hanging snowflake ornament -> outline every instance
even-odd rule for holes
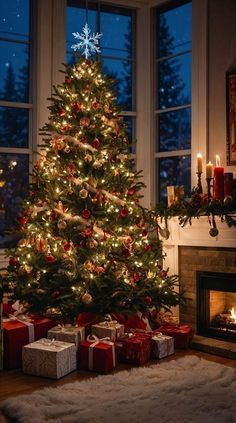
[[[98,47],[99,40],[103,34],[95,33],[92,34],[87,22],[83,28],[82,33],[73,33],[73,36],[78,40],[78,44],[74,44],[70,47],[75,51],[78,50],[83,49],[82,53],[85,57],[87,60],[92,53],[99,53],[101,52],[99,46]]]

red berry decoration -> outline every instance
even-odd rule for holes
[[[144,230],[142,232],[142,237],[146,237],[147,236],[147,232],[148,231]]]
[[[65,77],[65,83],[69,85],[72,83],[72,78],[70,77]]]
[[[126,217],[128,214],[128,210],[125,208],[124,208],[120,210],[120,216],[122,217]]]
[[[27,221],[26,217],[22,216],[19,218],[19,222],[21,225],[25,225]]]
[[[70,174],[74,174],[76,170],[76,166],[72,163],[69,163],[66,167],[67,172]]]
[[[85,219],[89,219],[91,215],[90,211],[88,209],[84,209],[82,212],[82,217]]]
[[[53,255],[50,254],[46,256],[46,261],[49,263],[53,263],[56,259]]]
[[[137,198],[135,198],[134,201],[136,205],[139,205],[139,199]]]
[[[135,190],[132,188],[131,187],[128,191],[128,193],[131,197],[132,196],[135,194]]]
[[[134,282],[138,282],[140,280],[140,276],[138,272],[134,272],[133,277]]]
[[[16,266],[18,261],[17,260],[15,257],[11,257],[9,260],[10,267],[11,266]]]
[[[58,291],[54,291],[51,295],[52,299],[53,297],[54,299],[59,297],[60,296],[60,292]]]
[[[150,296],[146,296],[144,299],[145,304],[148,305],[148,306],[152,304],[152,298]]]
[[[64,251],[67,252],[71,249],[71,247],[70,243],[65,243],[63,247]]]
[[[81,109],[81,104],[79,103],[75,103],[73,106],[73,110],[76,111],[80,111]]]
[[[145,247],[145,250],[148,252],[150,252],[152,249],[151,245],[149,244],[148,243]]]
[[[97,149],[100,147],[100,142],[98,138],[95,138],[92,143],[92,146]]]

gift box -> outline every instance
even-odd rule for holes
[[[129,315],[127,320],[125,324],[125,330],[128,332],[133,329],[150,330],[151,330],[147,316],[143,315],[142,313],[138,312],[138,313],[130,315]]]
[[[176,349],[184,349],[188,348],[191,344],[193,337],[193,330],[189,325],[185,325],[181,324],[175,325],[165,324],[157,329],[157,330],[153,332],[160,332],[164,335],[170,336],[174,338],[174,344]]]
[[[79,344],[79,368],[82,370],[88,370],[95,371],[101,373],[107,373],[112,370],[116,367],[117,363],[116,351],[114,342],[107,340],[99,339],[93,335],[87,337],[87,340],[83,341]]]
[[[27,344],[36,340],[47,337],[48,330],[52,328],[53,324],[51,320],[42,317],[38,318],[21,317],[21,318],[12,317],[11,319],[3,319],[4,339],[4,369],[12,369],[21,367],[22,361],[22,347]]]
[[[91,331],[93,336],[94,335],[99,338],[103,338],[107,337],[114,341],[118,338],[124,335],[124,325],[119,323],[116,322],[118,321],[108,320],[110,321],[106,321],[95,324],[97,325],[92,325]]]
[[[22,353],[22,369],[24,373],[37,376],[41,376],[56,379],[60,378],[77,369],[76,348],[75,344],[58,341],[53,341],[44,338],[24,346]]]
[[[85,328],[83,327],[77,327],[73,326],[69,327],[65,326],[66,327],[57,326],[55,327],[54,327],[48,331],[48,339],[54,340],[53,339],[59,341],[73,343],[76,345],[76,349],[78,350],[79,344],[80,342],[85,340]]]
[[[115,342],[118,357],[118,361],[123,362],[131,363],[133,364],[142,365],[149,361],[151,353],[151,337],[149,334],[139,333],[129,333],[131,334],[126,334],[121,338],[117,339],[116,344]]]
[[[164,335],[160,333],[156,333],[156,334],[152,336],[151,347],[151,357],[154,358],[160,359],[168,356],[174,354],[174,338],[169,336]]]

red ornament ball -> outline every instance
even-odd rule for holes
[[[59,110],[59,114],[61,117],[65,116],[66,113],[65,110],[61,109]]]
[[[90,119],[86,117],[84,117],[80,119],[80,126],[83,127],[88,127],[90,123]]]
[[[85,219],[89,219],[91,215],[90,211],[88,209],[84,209],[82,212],[82,217]]]
[[[122,217],[126,217],[128,214],[128,210],[125,208],[124,208],[120,210],[120,216]]]
[[[139,205],[139,199],[137,198],[135,198],[134,201],[136,205]]]
[[[167,271],[163,270],[161,270],[160,272],[160,276],[163,280],[164,279],[167,277]]]
[[[49,263],[53,263],[56,259],[53,255],[50,254],[46,256],[46,261]]]
[[[92,146],[97,149],[100,147],[100,142],[98,138],[95,138],[92,143]]]
[[[65,76],[65,83],[69,85],[72,83],[72,78],[67,76],[66,78]]]
[[[10,267],[11,266],[16,266],[18,262],[18,261],[15,257],[11,257],[9,260]]]
[[[134,188],[130,188],[128,191],[128,193],[131,197],[132,196],[136,193],[135,192]]]
[[[126,247],[123,251],[123,255],[126,257],[129,257],[131,254],[130,250],[127,248]]]
[[[133,277],[134,282],[138,282],[140,280],[140,276],[138,272],[134,272]]]
[[[150,252],[152,249],[151,245],[149,244],[148,243],[145,247],[145,250],[148,252]]]
[[[92,236],[93,230],[90,228],[86,228],[83,233],[84,233],[85,236],[88,237]]]
[[[67,252],[71,249],[71,247],[70,243],[65,243],[63,247],[64,251]]]
[[[21,225],[25,225],[27,222],[27,221],[26,217],[22,216],[20,217],[19,218],[19,222]]]
[[[142,237],[146,237],[147,236],[147,232],[148,231],[144,230],[142,232]]]
[[[145,304],[148,305],[148,306],[152,304],[152,298],[150,296],[146,296],[144,299]]]
[[[58,291],[54,291],[51,295],[52,298],[58,298],[60,296],[60,292]]]
[[[94,109],[96,110],[100,108],[100,104],[96,101],[95,100],[92,104],[93,109]]]
[[[76,112],[81,110],[81,104],[79,103],[75,103],[73,106],[73,110],[76,111]]]

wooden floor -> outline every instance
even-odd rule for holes
[[[0,372],[0,401],[15,396],[22,394],[31,394],[34,390],[48,387],[59,386],[68,383],[82,380],[97,376],[97,374],[90,372],[84,372],[80,371],[71,373],[58,381],[34,376],[24,375],[20,369],[16,370],[6,371]],[[225,365],[236,369],[236,360],[234,360],[190,349],[175,352],[175,355],[164,359],[166,361],[174,358],[176,359],[185,355],[195,355],[211,361]],[[123,370],[132,368],[132,366],[127,364],[119,364],[117,369],[113,372],[118,372]],[[0,413],[0,423],[4,423],[9,422]],[[151,362],[152,365],[154,362]]]

